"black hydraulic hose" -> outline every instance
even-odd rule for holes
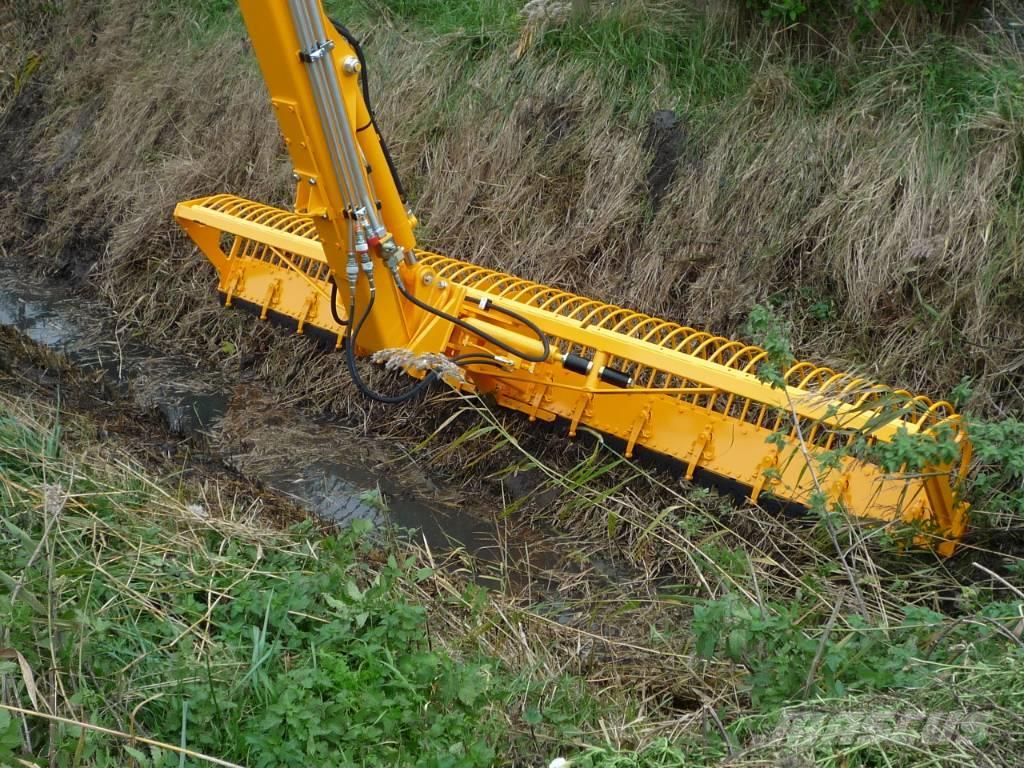
[[[377,125],[375,115],[371,105],[367,68],[365,56],[359,42],[346,27],[333,19],[329,19],[336,30],[354,50],[360,63],[360,82],[365,105],[372,125],[377,134],[384,158],[390,172],[400,199],[405,203],[407,199],[404,188],[398,175],[392,158],[384,138]]]
[[[357,324],[348,326],[348,337],[345,350],[347,368],[355,386],[361,394],[371,400],[385,404],[395,405],[408,402],[426,390],[438,378],[432,370],[428,372],[423,379],[404,392],[393,396],[385,395],[374,390],[365,382],[357,369],[355,355],[355,341],[371,311],[375,302],[375,293],[371,290],[370,299]],[[350,319],[355,316],[355,298],[354,293],[350,303]]]
[[[536,362],[546,362],[550,356],[550,342],[546,334],[533,322],[526,317],[512,310],[503,307],[493,302],[488,300],[486,309],[492,310],[505,315],[526,326],[535,334],[542,343],[544,347],[544,357]]]
[[[496,359],[492,356],[487,356],[479,354],[466,353],[449,359],[460,367],[472,365],[477,365],[490,366],[504,369],[507,365]]]
[[[546,362],[551,354],[549,338],[537,325],[527,318],[515,312],[491,303],[489,308],[511,317],[529,328],[543,344],[543,352],[538,356],[515,348],[499,340],[468,322],[419,300],[407,290],[400,278],[392,270],[392,277],[398,289],[407,300],[422,309],[455,324],[497,346],[510,354],[530,362]]]
[[[411,401],[432,384],[441,379],[433,369],[427,372],[422,380],[404,392],[394,396],[385,395],[372,389],[361,376],[356,365],[355,354],[355,339],[369,315],[375,301],[375,295],[371,291],[371,297],[367,307],[354,327],[352,323],[349,324],[345,346],[346,364],[353,382],[361,394],[371,400],[385,404],[400,404]],[[504,368],[504,364],[494,358],[481,353],[468,353],[451,358],[451,362],[459,366],[480,365]],[[355,303],[354,298],[350,304],[350,319],[355,313]]]
[[[372,116],[372,112],[368,82],[365,56],[359,42],[346,27],[336,20],[332,18],[329,19],[336,30],[354,50],[359,61],[361,69],[360,74],[360,83],[368,113]]]
[[[435,371],[428,371],[423,379],[404,392],[393,396],[385,395],[374,390],[366,384],[358,370],[355,359],[355,341],[375,302],[375,294],[371,290],[371,298],[356,325],[349,324],[345,349],[347,367],[354,384],[362,395],[374,401],[386,404],[401,404],[412,400],[440,378]],[[451,358],[452,362],[460,366],[473,365],[487,365],[501,368],[505,366],[493,357],[480,353],[467,353]],[[353,297],[350,306],[350,319],[355,316],[355,302]]]
[[[341,318],[337,308],[338,290],[337,284],[332,274],[330,280],[331,285],[330,306],[330,311],[333,319],[339,326],[348,326],[350,321],[346,319]]]
[[[345,349],[346,364],[350,375],[359,392],[370,400],[386,404],[400,404],[408,402],[419,395],[440,378],[433,369],[426,373],[423,379],[402,393],[392,396],[375,391],[363,379],[356,365],[355,348],[358,337],[375,304],[375,290],[371,282],[369,300],[359,319],[355,322],[356,305],[355,292],[350,298]],[[496,345],[513,355],[532,362],[544,362],[550,357],[550,342],[541,329],[530,320],[510,310],[491,304],[490,308],[498,311],[524,324],[534,332],[543,345],[543,356],[539,357],[517,350],[464,321],[418,300],[408,292],[396,274],[392,271],[392,276],[404,297],[421,308],[458,325]],[[475,365],[484,365],[504,368],[503,364],[492,356],[482,353],[472,352],[449,358],[454,364],[462,366]],[[337,293],[336,283],[332,280],[332,312],[334,312]]]

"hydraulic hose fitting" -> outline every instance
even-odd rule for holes
[[[369,248],[365,232],[363,227],[357,223],[355,226],[355,250],[361,262],[366,257],[369,251]]]
[[[346,269],[346,274],[350,290],[350,294],[354,297],[358,278],[359,268],[356,253],[351,250],[348,255],[348,259]]]
[[[363,272],[369,276],[372,276],[374,266],[364,237],[361,250],[357,239],[357,251],[360,261],[360,265]]]
[[[375,248],[380,246],[383,241],[387,238],[388,232],[382,225],[372,226],[365,207],[361,207],[355,211],[359,225],[364,232],[364,237],[369,247]]]
[[[594,365],[593,361],[579,355],[568,353],[563,356],[562,361],[563,367],[568,371],[582,375],[586,375],[590,372]]]
[[[399,246],[389,237],[382,245],[383,256],[385,257],[385,262],[389,269],[393,270],[397,268],[404,258],[405,250]]]

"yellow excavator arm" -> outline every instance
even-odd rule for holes
[[[766,385],[756,373],[768,356],[764,349],[417,249],[413,231],[416,224],[369,106],[364,56],[353,36],[326,16],[319,0],[240,0],[241,10],[293,164],[297,191],[293,212],[223,194],[180,203],[174,215],[217,270],[224,304],[243,306],[304,333],[324,335],[341,350],[359,391],[378,401],[396,403],[411,399],[438,377],[467,392],[490,395],[499,404],[545,421],[564,420],[572,437],[581,424],[623,441],[627,457],[640,447],[679,461],[688,479],[704,472],[745,486],[754,502],[763,494],[807,506],[816,496],[861,518],[916,524],[919,538],[948,556],[966,529],[966,506],[956,494],[970,460],[970,446],[954,407],[810,363],[798,363],[784,373],[785,386]],[[957,443],[958,459],[920,470],[891,472],[842,450],[858,435],[874,445],[910,435],[932,436]],[[365,384],[355,364],[356,356],[394,350],[416,381],[405,393],[386,397]]]

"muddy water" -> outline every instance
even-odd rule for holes
[[[197,369],[185,359],[145,346],[117,329],[105,304],[76,295],[59,285],[42,287],[0,264],[0,325],[12,326],[35,341],[63,354],[79,368],[102,371],[109,385],[140,407],[161,412],[174,439],[213,446],[235,470],[288,496],[317,517],[340,523],[364,518],[378,525],[390,524],[414,531],[436,549],[460,546],[478,558],[494,561],[510,556],[510,546],[490,510],[476,509],[465,498],[439,487],[406,456],[393,454],[388,447],[336,424],[314,420],[295,409],[281,406],[268,391],[218,370]],[[544,536],[522,538],[521,530],[511,548],[543,570],[559,567],[557,554]]]

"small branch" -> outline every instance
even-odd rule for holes
[[[125,732],[96,725],[86,722],[4,704],[0,704],[0,709],[28,716],[37,717],[59,724],[69,725],[138,743],[171,751],[185,756],[228,768],[246,768],[240,765],[174,745],[140,736],[134,736]]]
[[[709,704],[705,704],[704,708],[710,715],[725,743],[730,757],[734,755],[734,751],[732,741],[720,718],[714,708]]]
[[[972,565],[987,574],[1010,590],[1020,598],[1024,600],[1024,593],[1020,589],[1013,585],[1006,579],[992,570],[978,562],[974,561]]]
[[[810,667],[804,684],[803,695],[806,698],[809,694],[824,654],[825,648],[842,606],[845,596],[845,590],[843,590],[837,598],[830,616],[826,624],[814,658]]]
[[[828,516],[827,508],[822,521],[833,544],[837,556],[843,568],[854,594],[861,616],[868,622],[869,614],[855,575],[847,560],[846,555],[839,543],[836,533]],[[800,449],[817,492],[824,495],[813,461],[806,443],[800,421],[788,389],[784,389],[790,409],[790,413]]]

